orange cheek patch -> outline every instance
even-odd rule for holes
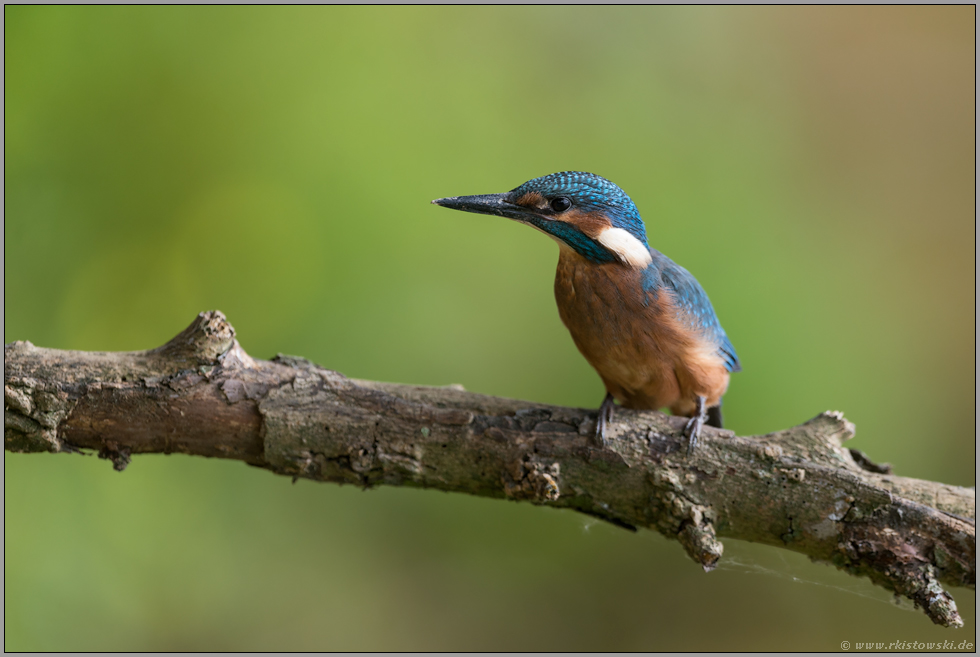
[[[545,198],[538,192],[527,192],[515,201],[515,204],[526,207],[539,207],[544,205]]]
[[[572,209],[561,215],[556,216],[555,219],[575,226],[590,238],[595,239],[606,229],[610,227],[611,223],[603,214],[595,212],[586,213],[576,209]]]

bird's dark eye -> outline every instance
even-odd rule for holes
[[[563,212],[570,208],[572,204],[570,200],[566,197],[557,197],[550,202],[550,207],[556,212]]]

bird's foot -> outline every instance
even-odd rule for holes
[[[599,446],[604,447],[608,445],[606,438],[608,424],[612,421],[613,412],[615,405],[615,400],[611,393],[607,394],[599,408],[596,427],[595,439]]]
[[[702,428],[708,418],[705,409],[706,398],[700,395],[697,399],[695,414],[690,418],[685,427],[684,433],[689,438],[688,451],[689,455],[693,453],[696,448]]]

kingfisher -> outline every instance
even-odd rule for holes
[[[566,171],[535,178],[506,193],[440,198],[431,202],[442,207],[475,213],[502,216],[536,228],[559,243],[559,255],[554,288],[559,314],[578,348],[603,381],[607,393],[599,409],[595,438],[600,445],[607,445],[606,433],[617,401],[625,408],[655,410],[669,408],[673,414],[690,418],[684,427],[689,451],[695,448],[704,424],[722,428],[721,404],[732,373],[742,370],[739,359],[703,288],[691,273],[648,244],[645,225],[633,201],[619,186],[602,177],[588,172]]]

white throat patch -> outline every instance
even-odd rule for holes
[[[624,263],[636,269],[645,269],[652,261],[649,251],[638,239],[622,228],[606,228],[599,234],[597,241],[612,252]]]

